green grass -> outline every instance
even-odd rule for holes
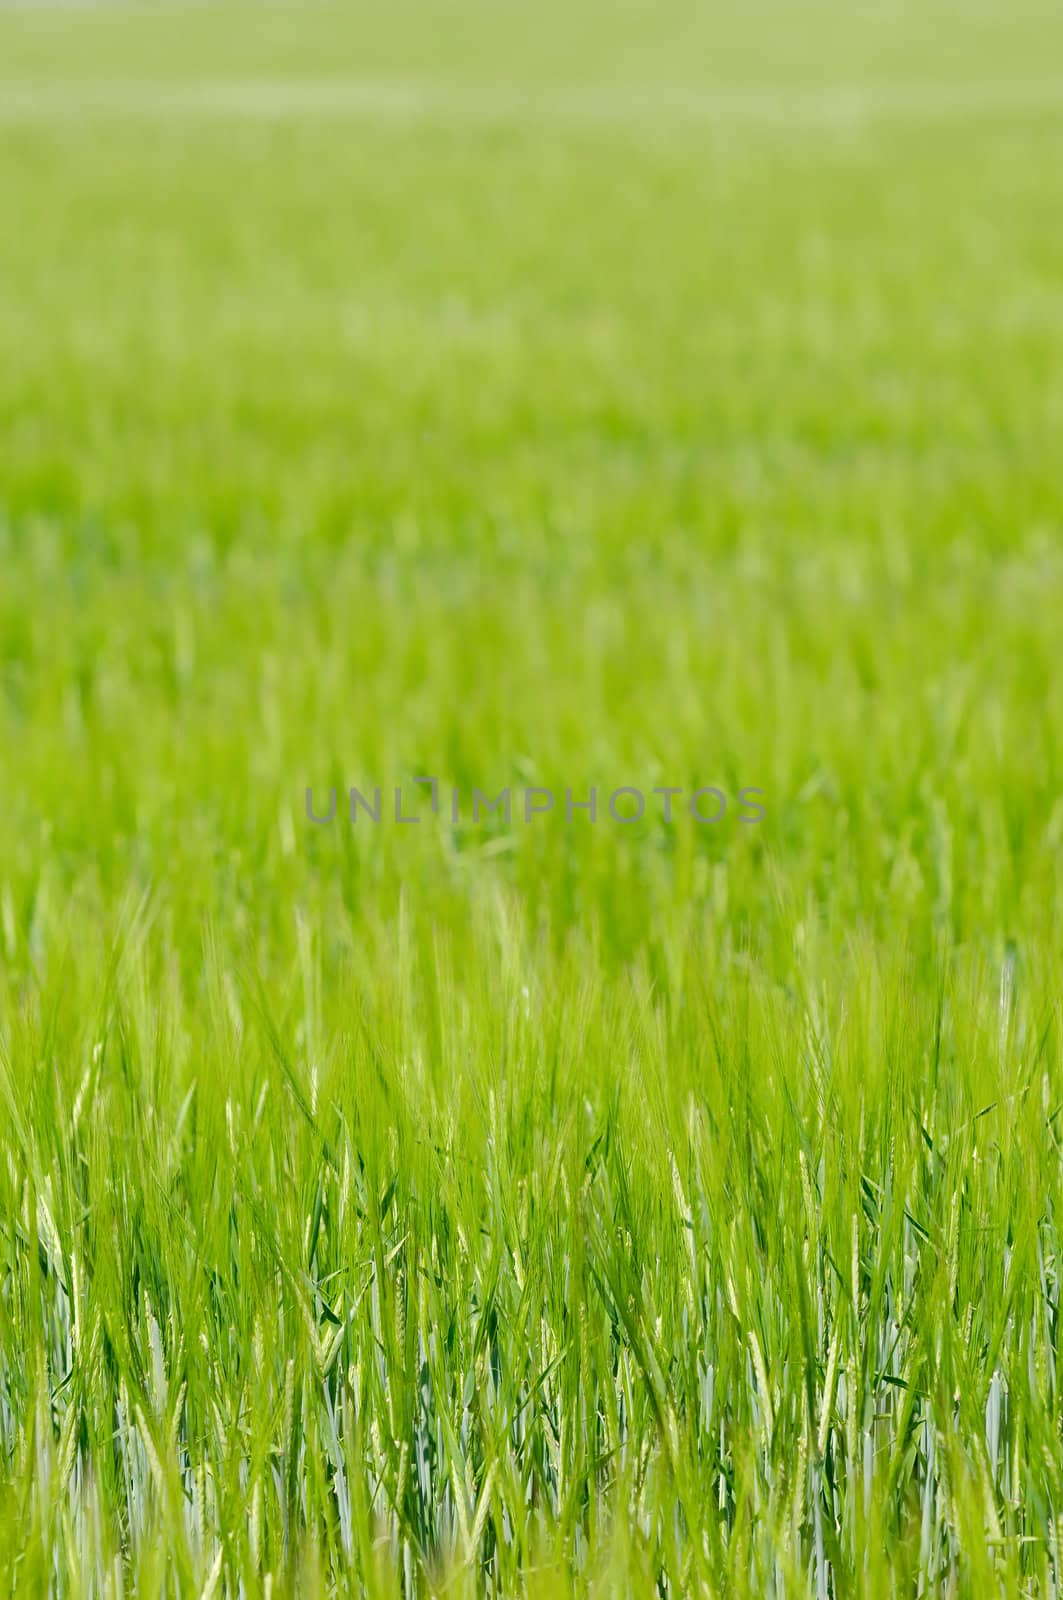
[[[626,4],[406,0],[390,9],[12,9],[0,21],[0,1591],[35,1596],[286,1594],[786,1597],[1059,1595],[1063,1586],[1060,1296],[1063,1213],[1063,277],[1063,15],[1057,7]],[[404,783],[430,772],[449,788],[674,786],[764,790],[762,824],[538,819],[309,824],[303,794]]]

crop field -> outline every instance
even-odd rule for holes
[[[0,11],[0,1594],[17,1596],[698,1597],[738,1600],[1061,1596],[1063,1573],[1063,13],[1058,4],[639,0],[362,0],[351,5],[10,6]]]

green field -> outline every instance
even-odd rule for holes
[[[0,31],[0,1593],[33,1596],[715,1596],[722,1600],[1060,1596],[1063,1560],[1063,7],[1019,5],[402,0],[388,7],[4,8]],[[606,802],[619,786],[648,796],[641,821],[613,822]],[[687,797],[712,786],[729,801],[718,823],[696,821]],[[512,791],[513,814],[471,815],[472,789]],[[348,819],[347,790],[378,787],[383,817]],[[543,787],[559,804],[525,821],[522,794]],[[741,820],[741,788],[761,790],[764,820]],[[666,822],[656,787],[682,790]]]

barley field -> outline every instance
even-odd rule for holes
[[[1063,1582],[1063,9],[1046,3],[729,0],[358,0],[353,4],[8,5],[0,15],[0,1589],[16,1596],[716,1597],[721,1600],[1060,1596]]]

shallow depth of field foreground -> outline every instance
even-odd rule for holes
[[[403,0],[388,8],[4,9],[0,41],[0,1593],[22,1596],[716,1596],[723,1600],[1058,1596],[1063,1586],[1063,466],[1063,11],[1044,5],[689,4],[687,0]],[[614,822],[607,799],[622,786],[647,796],[641,820]],[[727,802],[715,824],[691,817],[689,794],[712,786]],[[524,820],[523,791],[547,788],[558,805]],[[740,789],[761,790],[764,819],[742,820]],[[472,788],[514,802],[473,818]],[[381,822],[347,804],[382,787]]]

